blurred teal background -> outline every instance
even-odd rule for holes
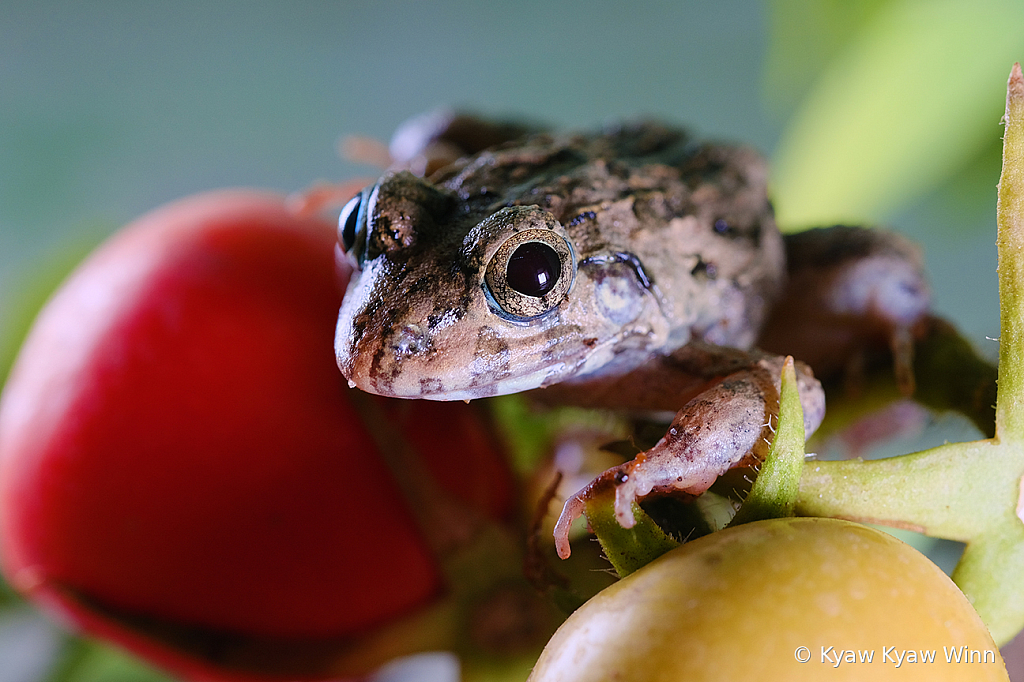
[[[589,127],[620,117],[657,116],[690,126],[703,136],[744,141],[781,160],[778,200],[782,219],[883,221],[924,243],[938,311],[953,320],[991,358],[998,333],[994,220],[1002,99],[1011,62],[1024,56],[1024,2],[1017,0],[962,2],[894,0],[835,1],[761,0],[614,2],[608,0],[400,2],[71,2],[7,0],[0,7],[0,378],[29,311],[69,262],[118,226],[161,203],[196,192],[226,186],[260,186],[291,192],[315,181],[373,174],[374,170],[340,160],[335,148],[341,135],[358,133],[385,140],[403,119],[440,105],[456,105],[484,113],[519,114],[560,127]],[[20,606],[0,612],[0,682],[44,680],[58,645],[52,630]],[[80,650],[79,657],[96,661],[61,680],[138,680],[143,673],[128,663]],[[940,441],[950,433],[942,424],[929,437]]]

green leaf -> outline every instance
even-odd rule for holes
[[[777,150],[773,191],[780,224],[789,229],[839,222],[878,221],[897,205],[930,187],[976,155],[997,132],[1000,94],[1006,66],[1024,47],[1024,36],[1019,29],[1024,7],[1022,0],[980,0],[968,4],[957,0],[898,0],[879,7],[845,48],[830,62],[793,118]]]
[[[776,436],[747,497],[729,526],[733,526],[764,519],[792,516],[798,491],[804,458],[804,427],[803,412],[798,393],[793,358],[787,356],[782,372],[778,423]]]
[[[781,114],[789,114],[794,106],[805,96],[833,59],[844,51],[858,36],[863,27],[893,0],[860,0],[853,2],[846,0],[773,0],[768,6],[769,40],[763,83],[763,97],[771,109]]]

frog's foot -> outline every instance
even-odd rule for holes
[[[623,528],[632,528],[635,524],[635,519],[632,509],[633,502],[644,495],[637,490],[638,470],[645,457],[642,452],[636,459],[618,466],[608,469],[582,489],[567,499],[554,529],[557,555],[562,559],[568,558],[571,553],[569,538],[570,527],[575,520],[584,514],[586,504],[589,500],[603,495],[604,491],[615,490],[615,515],[618,522]]]
[[[375,138],[359,135],[347,135],[339,140],[337,150],[340,157],[348,161],[373,166],[382,170],[391,167],[394,161],[387,144]]]
[[[764,459],[772,442],[777,422],[779,399],[778,377],[781,371],[781,359],[763,358],[750,367],[730,375],[693,399],[677,414],[665,436],[653,447],[630,462],[609,469],[567,500],[555,528],[556,548],[560,557],[565,559],[570,553],[568,534],[571,523],[584,513],[586,504],[611,489],[615,491],[615,516],[622,527],[631,529],[635,522],[632,505],[652,494],[666,494],[696,496],[707,490],[719,476],[734,467],[754,465]],[[824,409],[820,387],[804,365],[801,379],[805,389],[800,396],[809,419],[804,429],[813,432],[821,421]]]
[[[355,196],[368,184],[373,181],[366,179],[356,179],[339,183],[318,182],[303,190],[294,192],[287,197],[287,206],[292,213],[301,217],[310,217],[332,209],[337,210]]]

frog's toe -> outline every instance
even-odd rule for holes
[[[614,490],[614,511],[617,522],[624,528],[632,528],[635,524],[635,518],[632,511],[632,503],[637,500],[637,491],[636,478],[633,474],[638,462],[634,460],[608,469],[576,493],[567,499],[554,529],[554,535],[557,554],[562,559],[568,558],[571,553],[569,534],[573,522],[585,513],[587,504],[602,497],[608,499]]]
[[[636,476],[625,471],[617,471],[614,475],[615,485],[615,501],[614,506],[616,519],[621,527],[626,529],[633,528],[636,522],[632,507],[634,503],[638,501],[639,494]],[[631,471],[636,467],[630,467]]]
[[[584,514],[585,496],[591,485],[587,487],[568,498],[565,503],[559,518],[556,523],[553,534],[555,540],[556,552],[560,559],[567,559],[571,554],[571,548],[569,538],[570,529],[573,522]]]

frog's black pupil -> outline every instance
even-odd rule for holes
[[[558,281],[561,271],[561,266],[558,254],[551,246],[541,242],[527,242],[517,247],[509,259],[506,272],[506,283],[514,290],[527,296],[540,297],[550,292]]]
[[[350,251],[355,242],[358,225],[359,211],[362,197],[361,193],[351,199],[342,210],[339,217],[339,234],[342,246],[345,251]]]

